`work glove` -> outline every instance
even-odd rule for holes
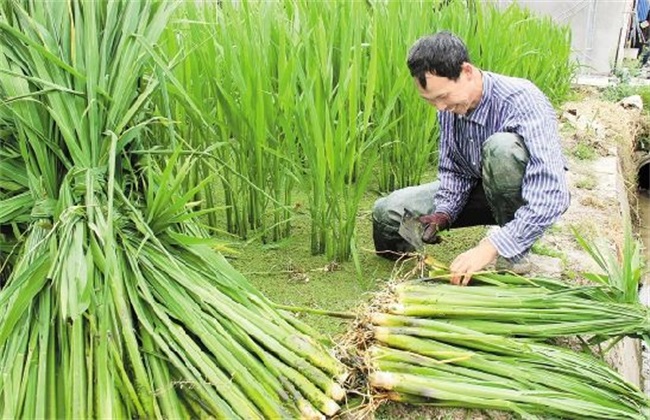
[[[450,218],[446,213],[437,212],[432,214],[422,216],[418,219],[424,226],[424,230],[422,236],[422,241],[429,244],[436,244],[442,241],[441,240],[438,233],[449,228],[450,224]]]

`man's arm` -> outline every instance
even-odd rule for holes
[[[557,118],[551,104],[541,92],[536,89],[522,96],[512,105],[514,110],[512,116],[506,123],[506,128],[520,135],[523,139],[529,153],[529,159],[522,183],[522,197],[526,204],[516,211],[513,220],[488,238],[501,256],[515,261],[523,256],[550,225],[554,223],[568,207],[570,198],[565,175],[564,160],[559,139]]]
[[[561,149],[555,112],[547,98],[536,87],[533,91],[524,93],[517,101],[510,105],[512,111],[504,126],[504,131],[509,131],[519,134],[523,139],[529,153],[529,159],[522,183],[522,197],[526,203],[515,212],[514,219],[488,238],[481,241],[479,245],[461,254],[453,260],[449,268],[452,273],[450,280],[453,284],[468,285],[472,274],[482,269],[498,255],[517,261],[528,251],[534,242],[567,209],[569,202],[569,193],[565,177],[564,160]]]

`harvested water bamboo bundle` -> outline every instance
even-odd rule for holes
[[[395,286],[396,303],[387,308],[389,312],[396,315],[416,316],[419,323],[424,319],[443,319],[450,323],[483,332],[506,336],[530,337],[540,339],[563,336],[586,335],[602,339],[620,336],[627,336],[641,338],[650,334],[650,309],[639,302],[621,303],[613,301],[606,288],[599,286],[573,287],[566,285],[561,289],[549,289],[532,281],[526,284],[497,286],[484,285],[462,288],[438,282],[406,282]],[[504,277],[493,273],[492,278],[497,280]]]
[[[375,342],[369,350],[370,384],[392,400],[440,406],[508,410],[525,417],[548,415],[571,418],[609,419],[613,418],[646,419],[650,414],[650,403],[644,394],[623,379],[603,362],[589,354],[579,353],[555,346],[539,343],[543,339],[561,336],[590,335],[599,341],[618,336],[647,337],[650,328],[648,308],[628,298],[622,298],[621,288],[606,282],[598,286],[574,287],[553,279],[531,279],[505,274],[486,273],[475,276],[474,286],[460,287],[429,279],[396,283],[377,310],[368,316]],[[441,281],[449,273],[439,268],[435,273]]]
[[[339,383],[345,379],[346,369],[326,348],[301,331],[309,330],[277,309],[210,247],[216,245],[196,226],[193,200],[202,185],[185,190],[183,182],[195,161],[177,152],[164,161],[143,152],[151,142],[174,150],[178,141],[171,123],[152,107],[150,99],[174,81],[154,45],[178,2],[144,0],[41,2],[12,0],[3,2],[0,11],[0,92],[4,105],[0,110],[2,157],[11,156],[0,161],[0,226],[7,226],[15,242],[8,279],[0,292],[0,415],[4,418],[319,418],[336,413],[344,393]],[[154,124],[169,124],[163,135],[152,139]]]
[[[369,383],[378,390],[390,390],[388,398],[400,401],[449,407],[494,409],[512,411],[524,417],[543,414],[571,418],[609,419],[613,418],[644,419],[650,412],[649,402],[642,392],[626,382],[604,363],[590,355],[570,351],[562,348],[519,339],[513,339],[484,333],[434,320],[403,320],[408,317],[376,313],[371,316],[376,343],[368,351],[372,371],[369,376]]]
[[[395,315],[415,315],[425,318],[437,318],[478,331],[500,335],[544,339],[554,337],[580,335],[591,336],[591,343],[599,342],[615,337],[629,336],[650,341],[650,308],[640,303],[638,290],[645,263],[641,256],[642,244],[632,236],[630,220],[626,220],[624,240],[620,250],[613,250],[598,240],[590,244],[575,231],[576,239],[602,270],[600,274],[582,273],[592,284],[583,286],[575,286],[559,280],[544,278],[527,278],[506,273],[479,273],[473,276],[475,287],[461,289],[444,283],[445,278],[449,276],[448,268],[431,257],[427,257],[426,264],[431,268],[430,275],[434,281],[412,281],[397,285],[395,289],[396,303],[388,310]]]

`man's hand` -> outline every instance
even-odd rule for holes
[[[444,213],[439,212],[428,215],[422,216],[418,219],[425,227],[422,236],[422,241],[429,244],[436,244],[440,242],[440,238],[438,236],[438,232],[448,229],[450,225],[450,219],[448,215]]]
[[[485,238],[475,247],[457,256],[450,266],[451,276],[450,280],[452,284],[467,286],[473,274],[479,271],[496,258],[498,254],[497,250],[489,240]]]

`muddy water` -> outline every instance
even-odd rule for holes
[[[646,253],[646,257],[650,258],[650,190],[640,190],[638,195],[639,203],[639,212],[640,220],[639,233],[642,238]],[[650,281],[646,276],[645,281],[646,287]]]
[[[646,261],[650,261],[650,189],[639,189],[639,231],[645,250]],[[641,355],[642,365],[641,374],[643,382],[643,388],[648,395],[650,395],[650,343],[644,343],[642,346],[642,357]],[[639,296],[641,300],[645,305],[650,306],[650,274],[646,274],[641,287],[641,292]],[[645,184],[641,187],[647,187]]]
[[[639,201],[639,214],[640,218],[639,233],[642,238],[644,244],[646,261],[650,261],[650,190],[640,190],[638,195]],[[643,388],[648,396],[650,393],[650,343],[644,343],[642,346],[642,366]],[[646,274],[641,288],[640,299],[645,305],[650,306],[650,274]]]
[[[639,200],[638,204],[640,221],[639,228],[639,233],[643,241],[646,253],[646,257],[650,259],[650,190],[639,190],[638,198]],[[647,276],[645,280],[646,286],[650,280]]]

